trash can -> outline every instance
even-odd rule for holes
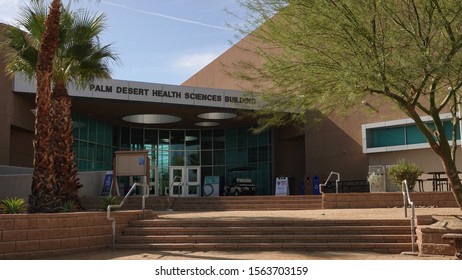
[[[305,184],[302,180],[299,184],[299,195],[305,195]]]
[[[305,189],[304,193],[308,195],[311,195],[312,193],[312,181],[311,176],[305,175],[304,181]]]
[[[319,195],[321,194],[320,189],[320,176],[313,176],[312,179],[312,194],[315,195]]]

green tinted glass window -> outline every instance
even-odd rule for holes
[[[226,132],[226,149],[232,149],[237,148],[237,144],[238,144],[237,140],[238,136],[238,130],[236,129],[227,129]]]
[[[367,140],[368,148],[382,147],[389,146],[405,145],[405,132],[404,127],[386,127],[384,128],[379,128],[368,130],[368,138]]]

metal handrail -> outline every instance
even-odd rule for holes
[[[415,211],[414,202],[410,200],[409,189],[407,184],[407,180],[403,180],[402,183],[402,190],[404,206],[404,214],[406,218],[407,216],[407,209],[409,204],[411,207],[411,216],[410,220],[411,224],[411,231],[412,251],[414,254],[415,250],[415,231],[414,233],[415,227]]]
[[[173,191],[174,184],[177,178],[181,180],[178,182],[182,183],[181,182],[182,177],[180,176],[174,176],[174,177],[171,184],[167,189],[167,207],[169,207],[165,210],[170,211],[172,211],[172,209],[170,209],[170,187]],[[180,188],[178,191],[178,196],[180,196]],[[180,185],[181,187],[181,184]]]
[[[108,205],[107,208],[107,219],[112,222],[112,251],[114,251],[115,245],[115,218],[111,218],[111,209],[116,208],[121,208],[127,199],[137,186],[141,186],[143,187],[142,206],[142,219],[144,219],[145,205],[145,198],[150,195],[148,191],[149,187],[147,184],[144,184],[135,182],[130,189],[123,199],[120,204],[116,205]]]
[[[337,180],[335,181],[336,183],[336,193],[338,193],[338,183],[340,180],[340,174],[336,172],[332,171],[331,171],[328,177],[325,182],[320,184],[319,187],[321,193],[323,193],[322,191],[322,187],[325,187],[332,176],[332,175],[336,175],[337,176]]]
[[[181,182],[182,178],[181,176],[174,176],[173,181],[172,179],[172,183],[170,187],[174,192],[174,184],[176,180],[176,179],[180,179],[179,180],[180,185],[177,187],[181,187],[182,186]],[[182,195],[180,194],[182,193],[181,189],[178,189],[178,196]],[[181,193],[180,192],[181,190]]]

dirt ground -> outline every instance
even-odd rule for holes
[[[164,251],[142,250],[112,250],[108,248],[94,251],[50,258],[62,260],[455,260],[455,256],[419,256],[410,252],[406,252],[399,254],[383,254],[372,252],[353,252],[341,251],[337,252],[329,251],[324,252],[300,251]],[[378,208],[376,209],[333,209],[311,210],[279,211],[228,211],[206,212],[155,212],[158,219],[211,219],[215,220],[224,219],[279,219],[283,218],[310,219],[385,219],[404,218],[404,208]],[[462,211],[457,208],[415,208],[415,215],[461,215]],[[412,211],[408,210],[408,218]]]
[[[74,254],[55,258],[50,258],[50,260],[455,260],[455,257],[449,256],[419,256],[406,253],[398,254],[383,254],[372,252],[331,252],[333,251],[321,252],[293,251],[261,251],[257,252],[247,251],[159,251],[127,250],[115,250],[113,253],[109,248],[104,250],[92,251],[85,253]]]

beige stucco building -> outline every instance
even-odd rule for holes
[[[183,191],[184,196],[201,196],[200,188],[207,176],[221,176],[228,182],[234,174],[229,171],[234,168],[249,167],[242,176],[251,178],[259,187],[258,195],[274,195],[274,184],[276,177],[287,176],[291,178],[291,194],[309,194],[313,192],[311,180],[315,177],[324,178],[332,171],[340,173],[342,180],[365,180],[371,169],[393,165],[399,157],[413,161],[426,171],[441,171],[442,166],[438,158],[430,149],[411,121],[401,112],[390,104],[373,98],[357,105],[345,116],[330,116],[319,126],[308,125],[304,128],[285,127],[271,130],[255,136],[248,129],[256,123],[250,117],[241,117],[241,110],[253,110],[259,106],[258,98],[249,98],[242,92],[243,84],[226,73],[224,68],[240,60],[259,60],[239,46],[247,42],[242,40],[200,71],[179,86],[147,83],[141,81],[97,80],[84,90],[70,89],[73,100],[74,136],[78,164],[80,171],[111,170],[114,152],[118,150],[134,150],[145,149],[149,151],[153,171],[151,181],[156,190],[156,194],[162,194],[178,171],[192,187]],[[4,61],[0,61],[0,165],[31,167],[33,157],[32,142],[34,130],[34,85],[19,76],[12,78],[6,77]]]

